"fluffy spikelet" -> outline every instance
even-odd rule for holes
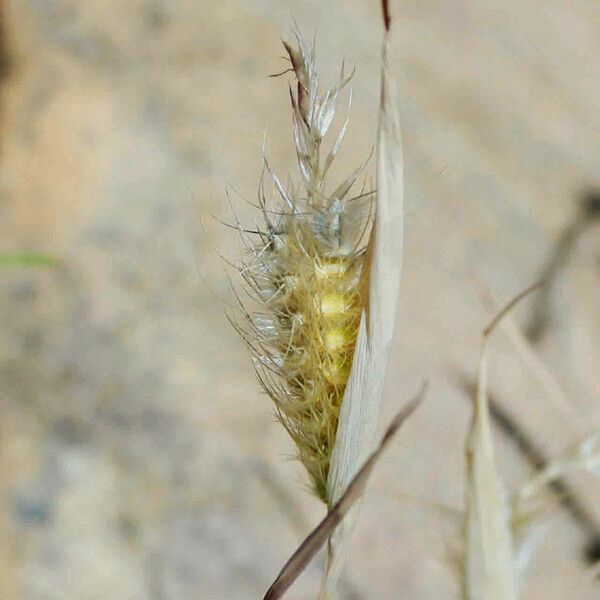
[[[298,84],[290,92],[293,115],[293,136],[300,173],[299,190],[284,186],[264,157],[258,197],[263,225],[255,230],[245,229],[235,220],[250,257],[239,268],[253,302],[239,301],[246,323],[235,325],[251,349],[260,383],[275,405],[276,414],[296,444],[298,457],[308,471],[315,493],[327,503],[327,480],[331,455],[334,446],[339,411],[350,372],[359,322],[364,300],[361,291],[361,270],[364,254],[363,240],[369,227],[370,191],[351,198],[349,192],[365,166],[360,167],[330,192],[326,191],[326,174],[340,147],[348,122],[346,118],[324,159],[320,156],[322,142],[332,123],[338,97],[349,81],[342,67],[338,84],[321,95],[318,89],[314,58],[314,44],[309,49],[296,31],[297,48],[283,42]],[[272,182],[273,198],[267,196],[266,177]]]

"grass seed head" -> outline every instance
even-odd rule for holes
[[[284,186],[264,157],[258,198],[263,224],[261,229],[250,231],[237,224],[249,256],[239,268],[253,301],[240,303],[245,322],[236,325],[251,350],[260,383],[274,403],[277,416],[295,442],[298,457],[308,471],[314,492],[327,503],[327,480],[332,450],[334,446],[339,412],[350,371],[364,298],[361,292],[361,271],[364,258],[364,239],[369,230],[371,192],[361,193],[353,197],[350,192],[365,166],[360,167],[330,191],[326,175],[339,150],[348,125],[347,116],[326,154],[322,152],[323,141],[332,124],[339,97],[351,78],[345,75],[343,64],[337,85],[321,94],[318,89],[314,43],[310,48],[296,31],[296,45],[284,44],[296,81],[289,91],[293,116],[293,136],[300,176],[300,185],[293,189]]]

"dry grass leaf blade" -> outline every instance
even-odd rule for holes
[[[516,600],[517,596],[510,511],[503,483],[497,469],[492,434],[489,404],[487,394],[487,370],[489,339],[495,328],[505,315],[521,300],[541,285],[536,283],[519,294],[505,306],[484,330],[482,350],[480,359],[477,390],[473,418],[467,444],[467,476],[466,555],[464,589],[466,600]]]
[[[553,487],[572,517],[588,536],[588,547],[595,548],[600,531],[600,478],[589,477],[583,472],[600,474],[597,461],[600,450],[598,439],[598,421],[591,415],[587,417],[579,411],[575,402],[565,391],[559,378],[544,362],[518,326],[513,316],[508,314],[499,324],[525,366],[544,394],[543,404],[534,409],[531,400],[523,411],[520,399],[511,397],[510,392],[515,385],[502,380],[497,382],[501,386],[495,402],[490,399],[493,413],[501,410],[501,418],[511,435],[515,436],[522,451],[540,471],[513,499],[513,533],[515,522],[521,523],[521,515],[528,515],[526,521],[530,521],[532,507],[536,507],[534,512],[539,514],[555,502],[543,498],[546,485]],[[495,311],[497,307],[490,289],[478,278],[480,296],[484,305],[489,309]],[[572,469],[561,466],[568,453],[574,451]],[[573,440],[582,440],[579,450],[571,444]],[[544,288],[548,287],[548,280],[543,279]]]
[[[516,600],[515,579],[513,564],[509,509],[504,488],[497,471],[492,436],[488,402],[486,393],[487,377],[487,347],[484,347],[480,361],[476,406],[467,449],[468,480],[466,533],[467,545],[465,571],[465,595],[467,600]]]
[[[401,426],[423,400],[426,390],[426,384],[423,384],[420,390],[412,400],[401,409],[392,421],[382,438],[378,447],[370,456],[351,482],[346,491],[321,522],[308,536],[286,564],[265,595],[263,600],[277,600],[282,597],[287,590],[302,572],[320,549],[362,493],[373,469],[381,455]]]

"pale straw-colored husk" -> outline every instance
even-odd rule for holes
[[[467,468],[468,472],[466,525],[465,596],[466,600],[515,600],[516,596],[510,516],[505,489],[497,470],[492,435],[487,390],[487,360],[488,340],[484,338],[479,368],[478,385],[473,418],[467,449]]]
[[[390,52],[390,30],[386,27],[382,49],[381,90],[377,151],[377,196],[374,227],[371,234],[365,268],[368,272],[368,297],[361,319],[351,372],[341,408],[335,446],[332,455],[328,484],[329,495],[333,504],[339,499],[373,447],[385,384],[388,361],[393,337],[399,293],[403,245],[403,161],[395,80],[392,71]],[[319,599],[326,600],[332,599],[343,564],[359,508],[356,504],[329,540],[327,551],[326,565]]]
[[[473,416],[467,442],[467,484],[465,534],[466,542],[463,587],[465,600],[517,600],[517,582],[511,524],[511,513],[504,484],[497,469],[492,432],[487,386],[488,353],[490,336],[498,325],[514,306],[540,285],[536,283],[519,294],[508,303],[484,330]]]

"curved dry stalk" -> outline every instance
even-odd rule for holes
[[[427,386],[425,382],[418,393],[397,414],[388,427],[377,448],[358,471],[340,498],[317,527],[312,531],[285,565],[278,576],[265,595],[263,600],[279,600],[289,588],[339,525],[363,492],[373,469],[382,454],[402,425],[423,400]]]
[[[522,502],[530,500],[540,494],[540,492],[552,482],[571,472],[580,470],[600,474],[600,427],[598,427],[581,441],[568,449],[563,455],[548,464],[531,479],[527,484],[522,487],[518,496],[518,501]]]

